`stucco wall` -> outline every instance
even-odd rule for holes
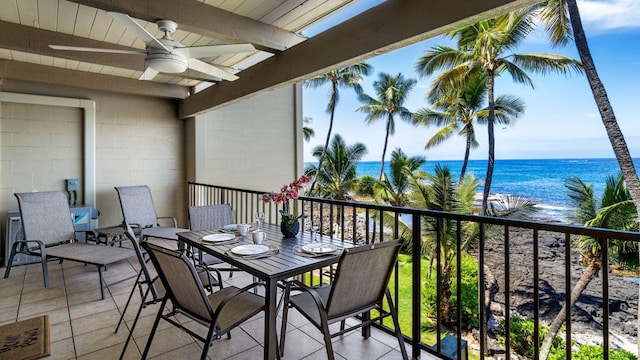
[[[25,83],[11,83],[9,87],[5,84],[4,91],[63,97],[89,99],[96,102],[96,206],[100,211],[99,226],[118,224],[123,220],[114,186],[146,184],[150,186],[156,207],[159,216],[172,215],[177,217],[181,226],[187,226],[186,215],[184,161],[184,123],[176,117],[177,105],[175,101],[111,93]],[[83,183],[82,175],[78,168],[77,155],[65,155],[65,159],[55,159],[56,164],[44,159],[55,168],[45,185],[24,182],[21,178],[40,178],[39,173],[19,165],[20,177],[7,174],[16,170],[15,163],[20,164],[19,158],[26,155],[20,150],[7,151],[9,137],[23,139],[31,144],[33,153],[46,151],[26,129],[20,129],[21,121],[4,121],[4,112],[0,114],[3,119],[0,124],[2,161],[2,173],[0,213],[4,238],[4,222],[6,211],[18,207],[12,192],[38,190],[64,190],[66,185],[64,180],[74,174]],[[56,123],[68,123],[70,117],[79,117],[72,109],[62,110],[56,107],[43,111],[42,106],[20,105],[20,118],[35,118],[57,129]],[[55,141],[59,143],[82,143],[82,132],[78,124],[73,132],[65,130],[65,138]],[[45,113],[49,120],[43,119]]]
[[[276,191],[285,183],[293,181],[302,170],[301,129],[301,111],[299,101],[299,86],[295,85],[273,90],[197,117],[196,132],[205,131],[204,140],[200,132],[193,139],[200,141],[204,141],[206,145],[203,151],[206,159],[197,159],[197,164],[204,164],[197,170],[198,176],[194,180],[212,184],[262,191]]]

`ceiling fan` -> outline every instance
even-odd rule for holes
[[[187,68],[210,75],[214,77],[230,81],[237,80],[237,76],[227,71],[197,59],[197,58],[210,57],[226,54],[249,52],[256,51],[252,44],[211,45],[186,47],[170,37],[177,30],[177,24],[170,20],[160,20],[156,21],[159,30],[165,33],[162,38],[156,38],[132,18],[126,14],[115,12],[107,12],[111,16],[139,38],[146,44],[146,50],[124,50],[100,48],[79,47],[58,45],[49,45],[51,49],[60,50],[130,54],[139,54],[146,55],[145,60],[146,68],[139,80],[151,80],[159,73],[175,74],[185,72]]]

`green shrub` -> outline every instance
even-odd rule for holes
[[[510,342],[512,351],[518,354],[531,358],[534,356],[534,321],[529,319],[525,319],[518,317],[510,317]],[[548,328],[544,325],[540,323],[540,337],[541,335],[540,343],[542,342],[542,338],[546,335]],[[505,320],[503,320],[500,323],[500,328],[504,334],[506,327]],[[503,346],[506,342],[504,337],[499,337],[498,339]]]
[[[373,196],[374,192],[374,185],[377,181],[377,179],[370,175],[362,175],[358,180],[356,188],[356,194],[359,195],[369,196]]]
[[[603,345],[580,345],[579,350],[576,352],[572,353],[572,359],[577,360],[599,360],[604,358],[603,354],[604,350]],[[609,350],[609,360],[638,360],[637,356],[630,352],[623,349]],[[550,354],[549,360],[558,360],[565,359],[566,357],[564,349],[561,351]]]
[[[461,326],[463,330],[470,330],[478,326],[479,322],[478,295],[478,283],[477,262],[470,254],[463,254],[461,267],[462,271],[461,296],[462,313]],[[425,314],[432,318],[436,317],[436,302],[437,288],[436,263],[434,260],[434,266],[431,277],[427,280],[423,292]],[[453,321],[457,321],[457,314],[456,310],[457,302],[457,297],[456,292],[457,280],[454,273],[451,279],[451,283],[452,297],[449,299],[451,312],[450,316]],[[452,264],[453,270],[457,266],[455,262]]]

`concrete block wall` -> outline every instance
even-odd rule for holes
[[[13,194],[17,192],[45,191],[66,189],[66,178],[82,178],[83,157],[82,140],[83,131],[81,110],[76,108],[67,108],[39,105],[3,103],[0,106],[0,130],[2,137],[0,145],[0,162],[1,166],[0,183],[2,191],[0,195],[0,206],[3,215],[8,210],[18,210],[17,201]],[[82,193],[78,200],[82,203]]]
[[[147,184],[151,189],[158,216],[175,216],[182,227],[187,225],[185,194],[186,190],[184,163],[184,122],[176,117],[177,101],[61,87],[14,82],[2,90],[9,92],[94,100],[96,104],[96,206],[100,211],[99,226],[115,225],[122,221],[122,214],[114,186]],[[80,109],[33,105],[28,104],[17,107],[13,104],[2,103],[0,110],[0,132],[2,136],[0,146],[0,190],[0,222],[4,239],[6,211],[18,208],[12,192],[38,190],[66,190],[65,178],[78,177],[83,187],[82,148],[83,144],[82,113]],[[77,150],[63,149],[62,144],[72,144]],[[26,157],[33,158],[31,166],[22,161]],[[42,175],[42,169],[51,169],[49,175]],[[44,146],[43,138],[49,138],[49,145]],[[15,144],[29,144],[29,148],[23,145],[16,148]],[[20,113],[18,120],[10,114]],[[33,132],[34,122],[38,130]]]

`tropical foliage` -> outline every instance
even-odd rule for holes
[[[347,145],[342,137],[337,133],[332,140],[328,149],[318,146],[313,150],[313,155],[319,159],[324,157],[322,162],[323,166],[319,168],[311,165],[304,172],[308,174],[316,174],[317,185],[317,191],[320,195],[325,197],[343,200],[348,199],[351,191],[355,189],[357,181],[356,165],[368,151],[363,143],[358,143],[351,145]]]
[[[400,73],[395,76],[384,73],[380,73],[379,78],[373,85],[376,96],[374,97],[364,94],[360,95],[359,99],[364,105],[356,110],[367,114],[365,120],[369,125],[381,120],[385,121],[385,137],[382,154],[380,173],[378,178],[382,181],[387,147],[389,136],[395,134],[395,118],[397,115],[401,119],[410,122],[412,118],[412,113],[404,106],[409,94],[416,84],[416,79],[407,79]]]
[[[306,87],[316,88],[330,83],[329,100],[326,111],[330,114],[329,126],[327,132],[325,143],[323,149],[327,149],[331,138],[334,121],[335,110],[340,98],[339,89],[343,87],[352,89],[358,94],[362,94],[362,88],[360,84],[363,80],[363,76],[367,76],[372,69],[369,64],[364,62],[333,70],[321,75],[310,79],[305,82]],[[319,168],[323,168],[324,152],[319,158]],[[316,182],[314,181],[311,186],[310,193],[313,194]]]
[[[441,311],[445,324],[452,324],[451,292],[453,269],[454,262],[458,253],[465,252],[478,239],[472,235],[471,225],[467,224],[462,225],[460,242],[458,244],[457,225],[452,219],[425,217],[422,220],[423,228],[421,233],[426,235],[423,244],[423,253],[433,251],[435,257],[440,257],[440,287],[441,291],[440,298]],[[473,177],[469,176],[459,185],[453,180],[449,168],[436,165],[434,174],[427,174],[428,184],[417,179],[412,179],[412,191],[409,203],[413,207],[431,210],[458,213],[473,213],[473,195],[479,184]],[[439,250],[435,245],[439,238]]]
[[[552,43],[556,45],[565,45],[573,39],[582,63],[596,104],[616,158],[619,164],[624,179],[635,205],[636,210],[640,212],[640,181],[625,139],[617,121],[612,105],[609,100],[604,84],[600,78],[595,65],[583,27],[576,0],[550,0],[541,7],[540,15]]]
[[[420,170],[422,166],[426,163],[426,158],[419,156],[408,157],[401,149],[395,149],[391,155],[389,177],[384,173],[381,180],[376,183],[374,187],[375,195],[381,199],[386,203],[393,206],[406,206],[408,202],[408,193],[410,185],[410,177],[415,176],[420,176],[413,173]]]
[[[581,64],[573,59],[555,54],[516,54],[511,51],[535,29],[535,12],[531,9],[510,13],[495,18],[484,20],[467,27],[453,31],[448,35],[457,41],[457,48],[438,46],[433,48],[417,61],[416,70],[424,77],[432,75],[439,70],[443,70],[432,83],[429,96],[435,96],[439,93],[447,93],[451,87],[463,87],[467,80],[486,73],[488,106],[487,122],[488,136],[488,162],[482,202],[482,213],[486,214],[493,173],[495,154],[495,142],[494,127],[500,115],[496,108],[495,89],[495,78],[505,73],[511,76],[512,81],[533,87],[533,83],[526,71],[544,74],[552,72],[563,74],[581,70]],[[507,114],[512,117],[518,114]]]
[[[461,86],[449,87],[444,88],[437,92],[431,94],[429,98],[432,102],[433,108],[424,107],[416,112],[413,119],[414,125],[433,126],[441,127],[424,145],[427,150],[443,144],[447,140],[455,133],[465,139],[465,149],[463,162],[459,177],[459,183],[464,179],[471,149],[477,148],[479,144],[476,138],[474,123],[486,124],[489,112],[486,106],[487,94],[487,73],[478,73],[466,80]],[[495,120],[497,124],[506,125],[510,124],[513,119],[524,113],[524,104],[522,100],[514,96],[501,96],[496,99],[495,106],[495,111],[497,115]]]
[[[304,140],[308,142],[314,135],[315,137],[315,130],[309,126],[312,124],[312,118],[310,117],[304,117],[303,120],[303,136]]]
[[[567,179],[566,186],[569,191],[569,197],[575,205],[576,210],[572,220],[585,226],[634,231],[638,231],[637,212],[629,193],[624,184],[621,174],[619,177],[608,177],[599,207],[594,194],[592,186],[585,184],[581,179],[574,177]],[[586,267],[584,272],[572,291],[568,303],[565,303],[560,311],[549,327],[549,333],[552,337],[543,341],[540,352],[540,359],[547,359],[551,346],[551,340],[557,333],[565,320],[566,306],[572,307],[593,278],[597,276],[602,267],[603,243],[607,243],[608,256],[617,263],[624,266],[638,268],[638,244],[636,243],[605,239],[597,239],[586,236],[581,236],[572,244],[580,251],[582,264]]]

